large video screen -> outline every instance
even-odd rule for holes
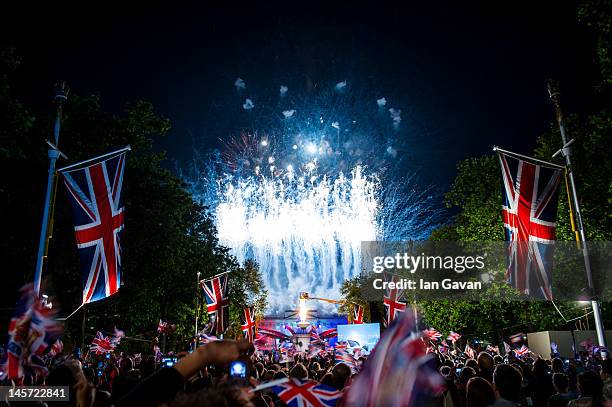
[[[338,325],[337,324],[338,342],[347,341],[349,349],[356,348],[361,348],[366,353],[370,353],[380,338],[380,323],[370,323],[368,324],[360,324]]]

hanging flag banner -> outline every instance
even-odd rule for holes
[[[80,258],[83,291],[82,302],[84,304],[103,299],[117,293],[121,284],[121,236],[124,226],[124,209],[122,201],[122,190],[127,148],[90,160],[85,161],[60,169],[72,208],[72,214],[77,246]]]
[[[523,294],[534,297],[552,299],[552,265],[558,197],[558,188],[562,175],[562,169],[558,166],[533,159],[533,161],[518,158],[514,154],[497,149],[502,175],[503,195],[502,213],[506,239],[510,243],[508,249],[508,264],[506,277],[510,284]]]

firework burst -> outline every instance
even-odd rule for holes
[[[413,239],[424,239],[435,224],[437,213],[433,208],[433,198],[426,189],[419,189],[412,175],[405,176],[406,136],[402,133],[401,108],[390,106],[387,98],[354,89],[348,81],[342,81],[315,95],[307,93],[297,94],[284,85],[267,100],[262,96],[255,98],[254,108],[240,114],[249,116],[248,126],[241,126],[236,136],[223,139],[220,150],[208,153],[196,166],[190,184],[193,195],[211,208],[221,243],[230,248],[240,262],[251,257],[259,263],[269,294],[270,312],[277,312],[294,305],[299,292],[306,291],[321,297],[338,298],[341,284],[361,271],[361,241]]]

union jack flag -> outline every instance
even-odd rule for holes
[[[6,350],[6,359],[2,361],[0,380],[6,377],[13,379],[20,383],[26,374],[35,373],[46,374],[47,372],[40,359],[48,348],[57,341],[62,332],[61,326],[55,319],[56,311],[44,306],[41,299],[35,292],[31,283],[20,289],[20,297],[17,302],[13,315],[9,323],[8,332],[9,339]]]
[[[475,359],[476,357],[476,353],[474,349],[467,344],[466,345],[464,352],[467,357],[471,359]]]
[[[227,284],[228,280],[228,274],[225,273],[207,280],[202,280],[201,285],[203,289],[207,305],[207,309],[209,316],[213,321],[214,330],[217,335],[224,333],[228,326],[229,322],[229,298],[227,294],[228,290]]]
[[[317,330],[313,328],[310,332],[310,342],[313,343],[319,343],[322,341],[321,338],[317,332]]]
[[[282,342],[279,348],[280,352],[288,356],[294,356],[292,355],[296,352],[295,346],[292,342],[288,341]]]
[[[560,169],[542,165],[538,165],[500,153],[498,154],[501,166],[503,185],[503,199],[502,212],[506,238],[510,243],[508,249],[508,265],[506,277],[512,286],[527,295],[552,299],[551,269],[555,235],[558,189],[562,174]]]
[[[321,339],[325,339],[332,338],[337,336],[337,329],[335,328],[330,328],[332,329],[328,329],[320,333],[319,336]]]
[[[109,336],[105,336],[99,331],[97,331],[96,335],[92,341],[92,343],[89,350],[97,355],[105,354],[113,351],[116,347],[116,343],[111,339],[113,338]]]
[[[79,250],[83,289],[82,302],[87,303],[99,300],[115,294],[119,290],[121,282],[121,233],[124,227],[124,208],[122,202],[122,190],[126,153],[124,152],[113,157],[86,167],[62,172],[64,181],[72,207],[73,220],[77,246]]]
[[[404,290],[395,288],[391,289],[387,288],[383,299],[385,310],[385,314],[384,323],[385,327],[390,326],[394,319],[401,313],[405,312],[406,307],[406,303],[400,301],[403,295]],[[399,280],[395,276],[385,273],[385,281],[396,282]]]
[[[271,337],[275,339],[284,340],[289,340],[290,338],[289,336],[279,331],[271,329],[260,328],[258,331],[259,334],[265,336]]]
[[[170,323],[166,321],[164,321],[160,319],[158,325],[157,332],[161,334],[168,334],[172,332],[176,329],[176,325]]]
[[[61,353],[63,350],[63,342],[58,338],[51,346],[51,348],[48,353],[48,355],[52,357],[57,355]]]
[[[433,354],[427,354],[425,344],[422,340],[422,334],[414,334],[414,321],[410,314],[402,313],[396,318],[393,323],[384,333],[370,355],[361,372],[355,379],[349,389],[345,401],[347,406],[365,407],[386,406],[407,406],[430,405],[436,395],[443,389],[444,379],[437,370]]]
[[[528,347],[524,345],[523,344],[520,348],[516,349],[514,349],[514,353],[515,353],[517,357],[522,357],[528,354],[530,351]]]
[[[354,311],[353,318],[353,324],[363,324],[364,308],[360,305],[356,305],[354,308],[353,313]]]
[[[432,328],[431,328],[424,331],[426,337],[431,340],[439,340],[442,336],[442,334],[438,331]]]
[[[490,343],[486,348],[487,351],[492,353],[499,354],[499,347],[497,346],[492,346]]]
[[[270,389],[289,407],[330,407],[335,406],[342,396],[343,393],[333,388],[311,380],[303,380],[291,378],[287,381]]]
[[[458,333],[451,331],[448,336],[447,339],[454,343],[460,339],[461,337],[462,336]]]
[[[216,341],[220,340],[215,336],[210,336],[205,333],[201,332],[200,332],[198,336],[199,336],[199,342],[202,344],[206,344],[210,342]]]
[[[336,349],[335,352],[334,356],[335,360],[335,363],[341,363],[346,365],[351,368],[354,374],[357,370],[357,362],[354,357],[345,350],[343,349]]]
[[[241,329],[245,337],[249,342],[253,342],[255,338],[255,331],[256,327],[254,307],[245,307],[241,316]]]

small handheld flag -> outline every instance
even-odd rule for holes
[[[432,328],[431,328],[424,331],[425,336],[430,340],[435,340],[435,341],[439,340],[442,336],[442,334],[438,331]]]
[[[454,343],[460,339],[461,337],[462,336],[458,333],[451,331],[449,334],[447,339],[448,339],[453,343]]]
[[[204,291],[204,295],[206,300],[208,314],[213,322],[214,332],[218,335],[223,334],[229,325],[229,309],[228,284],[228,274],[225,273],[210,279],[200,281],[200,283]]]
[[[385,309],[385,316],[384,323],[385,327],[390,326],[394,319],[401,313],[405,312],[406,307],[406,303],[401,301],[403,294],[404,290],[387,288],[384,296],[383,301]],[[395,282],[398,279],[394,276],[386,273],[384,275],[385,281]]]
[[[241,329],[245,337],[249,342],[253,342],[255,338],[255,331],[256,327],[255,318],[254,307],[245,307],[241,315],[240,314],[241,320]]]
[[[33,284],[29,284],[20,289],[20,297],[17,302],[13,315],[9,323],[8,335],[9,339],[6,351],[6,358],[1,365],[0,380],[6,377],[20,382],[29,373],[35,372],[46,375],[47,371],[39,359],[51,345],[58,341],[62,331],[61,325],[55,319],[56,311],[43,305],[41,298],[35,293]]]
[[[270,389],[289,407],[330,407],[335,406],[342,396],[343,393],[329,386],[310,380],[302,380],[291,377],[288,381],[278,384]]]
[[[90,347],[90,352],[97,354],[95,355],[100,355],[112,352],[115,349],[116,345],[113,341],[111,337],[103,335],[99,330],[95,336]]]

